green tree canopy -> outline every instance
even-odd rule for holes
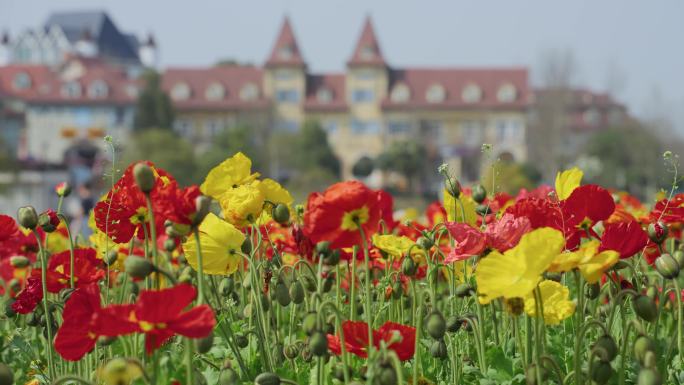
[[[140,130],[156,128],[167,129],[171,129],[174,118],[174,113],[171,101],[167,94],[161,88],[161,80],[159,74],[151,69],[142,74],[145,85],[144,89],[139,94],[136,106],[134,125],[135,130]]]
[[[255,144],[253,128],[243,123],[238,125],[226,128],[215,137],[210,148],[204,153],[197,157],[198,175],[206,175],[211,169],[219,164],[227,158],[232,156],[238,152],[242,152],[252,160],[252,169],[262,172],[268,163],[268,155],[266,149]]]
[[[316,168],[320,168],[328,172],[335,177],[339,177],[340,173],[340,164],[339,160],[328,143],[327,134],[318,121],[310,120],[304,123],[300,131],[296,136],[294,142],[294,147],[291,152],[293,159],[293,164],[298,170],[307,171]]]
[[[414,180],[427,166],[427,154],[424,145],[416,141],[398,141],[390,144],[386,150],[378,156],[375,163],[381,170],[397,172],[405,177],[411,190],[414,184]]]
[[[132,138],[128,141],[122,156],[123,161],[126,166],[134,162],[144,160],[149,160],[155,163],[155,165],[171,173],[181,184],[186,185],[194,183],[200,183],[196,170],[194,151],[193,146],[186,140],[178,136],[173,132],[169,130],[157,129],[149,129],[134,134]]]

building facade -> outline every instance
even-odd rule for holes
[[[503,155],[516,161],[523,161],[527,158],[526,140],[527,112],[529,99],[528,74],[526,68],[403,68],[390,65],[386,60],[370,19],[367,19],[344,72],[334,73],[310,73],[289,20],[285,20],[264,66],[229,65],[207,68],[170,68],[163,74],[163,87],[169,93],[176,109],[176,131],[198,142],[211,142],[211,137],[227,126],[240,123],[266,125],[272,130],[295,131],[308,119],[315,119],[327,130],[329,141],[341,161],[343,178],[351,178],[353,165],[363,157],[376,158],[393,140],[423,140],[434,164],[448,162],[456,174],[467,179],[477,178],[481,167],[479,154],[482,143],[493,143],[497,156]]]

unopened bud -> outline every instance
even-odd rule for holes
[[[647,233],[652,242],[659,244],[663,242],[667,238],[669,230],[665,223],[659,221],[659,222],[649,224]]]
[[[283,225],[288,223],[290,218],[290,214],[289,209],[286,204],[278,203],[273,208],[271,212],[272,218],[278,223]]]
[[[29,266],[30,264],[30,260],[24,256],[14,256],[10,257],[10,265],[16,268],[24,268]]]
[[[633,299],[633,307],[637,315],[644,320],[648,322],[652,322],[656,320],[657,316],[657,307],[655,303],[652,299],[645,295],[639,295]]]
[[[61,182],[55,186],[55,190],[56,194],[60,197],[65,197],[69,196],[72,190],[70,184],[67,182]]]
[[[274,373],[269,372],[265,372],[260,374],[255,378],[254,383],[256,385],[280,385],[281,381],[278,375]]]
[[[37,227],[38,223],[38,215],[35,209],[31,206],[26,206],[18,209],[17,218],[18,223],[23,227],[27,229],[33,230]]]
[[[12,371],[10,367],[4,363],[0,363],[0,385],[10,385],[14,384],[14,376]]]
[[[209,214],[211,205],[211,198],[207,196],[201,195],[196,198],[195,203],[195,207],[196,211],[192,223],[193,227],[199,226],[206,216]]]
[[[38,218],[38,224],[46,233],[50,233],[55,231],[60,224],[60,220],[55,211],[48,209],[40,214]]]
[[[198,353],[203,354],[208,353],[211,348],[213,345],[214,337],[213,333],[203,338],[195,339],[194,342],[196,350]]]
[[[135,278],[142,279],[148,276],[156,270],[155,266],[147,259],[136,255],[132,255],[127,257],[124,263],[125,269],[128,274]]]
[[[680,267],[676,260],[670,254],[664,253],[658,257],[655,261],[655,266],[658,273],[666,279],[675,279],[679,275]]]
[[[136,183],[140,190],[144,193],[149,193],[153,190],[155,182],[155,177],[154,172],[148,164],[143,162],[140,162],[135,165],[133,169],[133,173]]]
[[[486,198],[487,193],[485,188],[482,185],[478,184],[473,187],[472,192],[472,197],[475,202],[479,204],[481,204]]]

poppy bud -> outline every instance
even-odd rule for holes
[[[242,313],[243,317],[248,319],[251,318],[253,311],[251,302],[243,308]]]
[[[380,368],[380,369],[376,379],[378,385],[398,385],[398,380],[396,372],[394,368],[390,366],[384,366]]]
[[[255,378],[254,383],[256,385],[280,385],[281,381],[277,374],[269,372],[265,372],[260,374]]]
[[[462,325],[462,321],[458,316],[452,315],[447,318],[446,323],[446,330],[451,333],[455,333],[456,332],[460,329]]]
[[[333,286],[335,282],[335,277],[333,274],[329,274],[323,281],[322,284],[323,282],[322,288],[324,293],[327,293],[331,291]]]
[[[201,195],[195,199],[195,212],[194,217],[192,221],[192,226],[194,227],[199,226],[206,216],[209,214],[211,205],[211,198],[207,196]]]
[[[118,253],[116,250],[112,249],[113,250],[109,250],[109,251],[104,258],[103,257],[105,263],[107,266],[111,266],[118,261]]]
[[[585,291],[585,296],[590,299],[597,299],[600,294],[600,285],[597,281],[597,283],[590,284],[586,284]]]
[[[310,336],[315,332],[317,324],[317,316],[315,312],[309,312],[303,317],[302,322],[302,329],[305,333],[306,334]]]
[[[221,281],[219,285],[219,292],[224,296],[228,296],[233,292],[234,288],[234,281],[232,277],[226,277],[221,280]]]
[[[218,380],[218,385],[235,385],[239,384],[239,378],[236,372],[231,368],[225,368],[220,372]]]
[[[403,289],[401,283],[402,282],[396,281],[392,284],[392,297],[395,299],[400,299],[403,293]]]
[[[19,224],[23,227],[27,229],[33,230],[37,227],[38,223],[38,215],[35,210],[32,206],[26,206],[18,209],[17,216],[17,220]]]
[[[609,335],[605,334],[598,338],[594,345],[594,347],[603,349],[606,354],[606,360],[611,361],[616,357],[618,352],[618,348],[616,344],[614,339]]]
[[[325,334],[321,332],[316,332],[310,337],[309,344],[309,348],[313,354],[320,357],[326,354],[328,349],[328,343],[327,338]]]
[[[300,280],[301,280],[303,284],[305,289],[310,292],[315,292],[317,288],[317,285],[315,279],[310,275],[306,273],[300,275]]]
[[[70,184],[67,182],[61,182],[55,186],[55,193],[60,197],[65,197],[69,196],[72,190]]]
[[[482,216],[487,215],[492,213],[491,207],[488,205],[482,204],[478,204],[475,209],[476,213]]]
[[[304,300],[305,298],[305,294],[304,289],[302,285],[299,281],[294,281],[290,286],[289,290],[289,294],[291,299],[293,303],[297,304],[301,304]]]
[[[635,340],[633,348],[634,355],[637,361],[642,364],[645,362],[645,357],[648,352],[654,352],[655,354],[656,349],[656,345],[654,341],[649,337],[645,335],[641,335]]]
[[[4,313],[7,318],[13,318],[16,314],[16,313],[12,307],[15,301],[15,299],[11,298],[10,297],[5,304]]]
[[[402,269],[402,273],[405,275],[410,277],[415,275],[417,270],[417,268],[414,260],[409,256],[408,256],[403,259],[401,267]]]
[[[203,338],[195,339],[194,342],[195,347],[197,352],[201,354],[206,354],[204,353],[210,352],[209,351],[213,345],[214,336],[212,332],[209,335]]]
[[[10,264],[12,267],[19,268],[24,268],[29,266],[30,264],[30,260],[24,256],[14,256],[10,257]]]
[[[445,339],[441,339],[433,341],[430,347],[430,352],[433,358],[445,359],[448,355],[448,352],[446,344],[444,340]]]
[[[125,271],[130,275],[135,278],[142,279],[148,276],[156,270],[156,267],[147,259],[139,256],[133,255],[129,255],[126,259],[124,263]]]
[[[266,295],[262,293],[261,297],[261,305],[264,312],[270,311],[271,303],[269,299]]]
[[[14,382],[14,376],[12,371],[10,367],[4,363],[0,363],[0,385],[12,385]]]
[[[278,224],[284,225],[288,223],[290,218],[290,214],[289,209],[286,204],[278,203],[273,208],[271,212],[272,217]]]
[[[655,368],[642,368],[639,372],[637,381],[637,385],[662,385],[662,378],[658,372]]]
[[[275,298],[280,305],[284,307],[288,306],[291,302],[291,297],[288,289],[286,285],[282,282],[278,282],[275,286],[274,290]]]
[[[236,345],[240,348],[244,348],[248,346],[249,342],[247,337],[241,334],[236,334],[234,337],[234,341]]]
[[[658,222],[649,224],[647,231],[648,235],[652,242],[659,244],[663,242],[667,238],[668,234],[668,229],[667,225],[660,221]]]
[[[679,270],[684,269],[684,251],[680,250],[677,250],[672,254],[674,259],[676,260],[680,268],[681,269]]]
[[[525,304],[523,299],[519,297],[514,297],[512,298],[506,299],[504,303],[507,311],[516,316],[520,315],[524,312],[524,308]]]
[[[613,373],[612,365],[609,362],[599,361],[593,364],[591,376],[594,381],[598,384],[606,384],[610,379]]]
[[[656,357],[654,352],[652,351],[647,351],[644,356],[643,365],[644,367],[649,368],[655,368],[657,363],[656,362]]]
[[[433,246],[433,242],[428,237],[422,236],[417,239],[416,244],[424,250],[429,250]]]
[[[171,238],[167,238],[164,242],[163,246],[165,251],[169,253],[173,252],[176,248],[176,243],[175,239]]]
[[[537,372],[540,371],[540,376],[543,384],[546,380],[547,376],[547,371],[543,367],[539,367],[534,363],[529,365],[526,371],[525,376],[527,385],[542,385],[537,383]]]
[[[154,172],[151,167],[147,164],[143,162],[139,162],[134,166],[133,171],[134,176],[136,184],[143,193],[148,194],[153,190],[155,182],[155,177]]]
[[[476,203],[481,204],[486,198],[487,193],[485,188],[482,185],[478,184],[473,187],[472,192],[472,197],[473,199]]]
[[[470,284],[464,283],[457,286],[454,292],[456,296],[460,298],[464,298],[469,296],[474,293],[474,289],[473,288]]]
[[[50,233],[55,231],[60,224],[60,220],[56,213],[53,210],[49,209],[40,214],[38,218],[38,224],[46,233]]]
[[[639,295],[633,299],[633,307],[637,315],[644,320],[648,322],[652,322],[656,320],[657,316],[657,307],[655,303],[652,299],[645,295]]]
[[[431,337],[437,340],[442,339],[445,333],[446,329],[446,322],[442,314],[438,311],[433,311],[428,317],[426,324],[426,328]]]
[[[455,198],[459,198],[461,193],[461,187],[459,182],[449,177],[448,176],[445,182],[445,188],[447,192]]]
[[[300,352],[300,351],[299,347],[295,344],[287,344],[283,349],[283,354],[287,359],[291,360],[295,359]]]
[[[672,279],[676,278],[679,274],[680,267],[676,260],[670,254],[664,253],[658,257],[655,261],[655,265],[656,269],[661,276],[666,279]]]

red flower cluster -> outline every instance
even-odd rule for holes
[[[396,352],[398,358],[402,361],[410,359],[414,356],[415,348],[416,328],[388,321],[378,329],[372,331],[373,344],[376,348],[380,348],[380,342],[383,341],[388,344],[388,348]],[[368,324],[360,321],[346,321],[342,323],[342,331],[344,338],[345,350],[362,358],[366,358],[368,353],[367,350],[369,344],[368,337]],[[339,356],[342,351],[341,347],[340,336],[334,335],[327,335],[328,343],[330,351]]]

